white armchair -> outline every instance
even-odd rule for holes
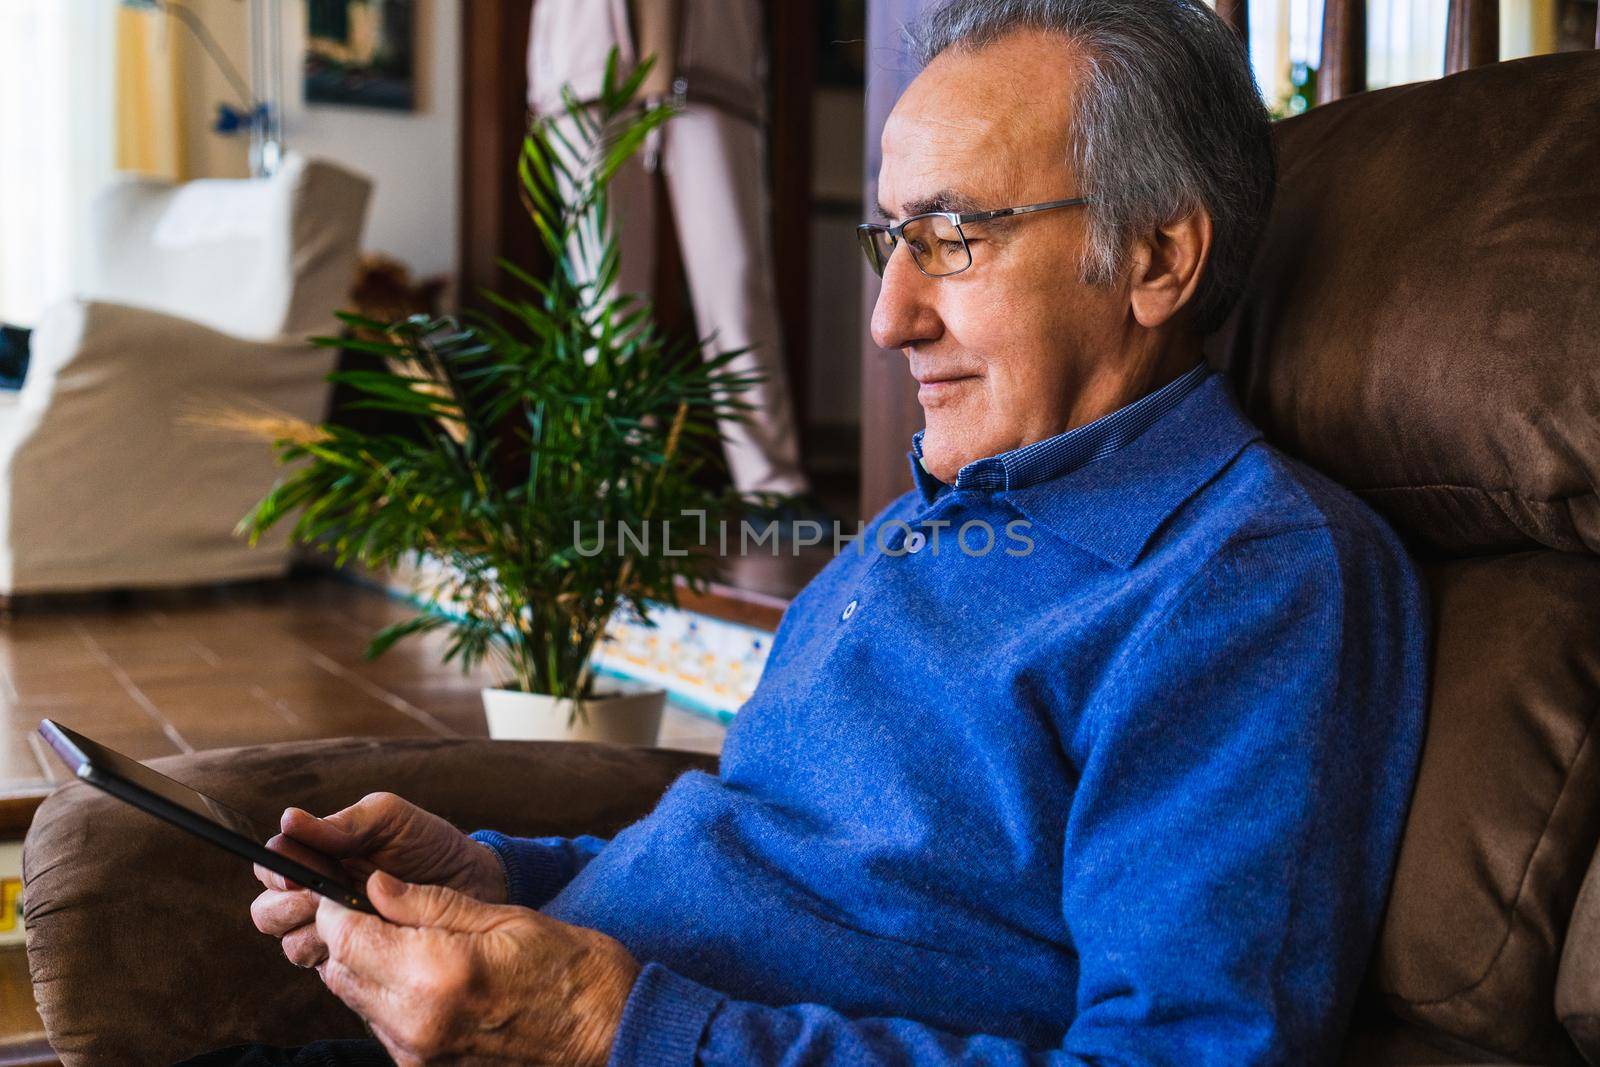
[[[264,442],[194,426],[188,419],[197,409],[265,406],[314,422],[325,415],[335,354],[305,340],[338,329],[333,313],[344,302],[353,279],[370,186],[365,180],[330,164],[290,155],[271,179],[165,184],[132,180],[110,188],[96,203],[94,254],[82,296],[48,310],[34,333],[24,387],[0,403],[0,595],[189,584],[282,575],[290,564],[286,528],[277,528],[253,549],[232,531],[281,473]]]

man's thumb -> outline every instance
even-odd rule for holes
[[[443,886],[405,883],[382,871],[374,871],[368,880],[367,889],[369,898],[382,917],[392,923],[406,926],[439,928],[457,932],[479,932],[494,926],[495,916],[490,907],[464,894]]]

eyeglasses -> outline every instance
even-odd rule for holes
[[[860,244],[875,273],[881,277],[896,246],[903,238],[910,249],[913,260],[925,276],[942,277],[958,273],[971,266],[972,260],[964,226],[1010,216],[1089,204],[1092,198],[1080,197],[974,213],[932,212],[910,216],[898,224],[864,223],[857,227]]]

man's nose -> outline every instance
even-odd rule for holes
[[[943,325],[934,306],[934,287],[938,281],[924,275],[912,259],[909,248],[897,245],[887,262],[871,323],[871,334],[875,343],[887,350],[902,349],[910,345],[933,341],[942,335]]]

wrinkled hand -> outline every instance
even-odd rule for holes
[[[358,884],[379,868],[411,883],[446,886],[488,904],[504,903],[506,890],[504,869],[493,850],[463,834],[450,823],[388,792],[369,794],[355,804],[322,819],[297,808],[286,809],[280,821],[281,833],[268,840],[266,846],[316,868],[315,852],[336,859],[351,880]],[[327,957],[327,949],[314,924],[319,896],[256,864],[254,873],[266,888],[252,903],[251,914],[258,931],[280,938],[284,954],[299,967],[314,967]],[[309,856],[302,845],[315,851]]]
[[[315,923],[329,955],[316,969],[329,989],[363,1018],[400,1067],[422,1064],[500,1061],[601,1065],[607,1063],[623,1009],[641,967],[621,944],[600,932],[563,923],[528,908],[484,904],[443,886],[407,885],[378,871],[367,881],[367,894],[383,919],[319,898]]]

